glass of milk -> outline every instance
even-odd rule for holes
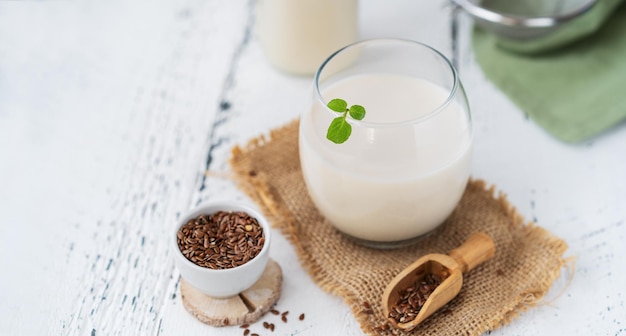
[[[435,49],[414,41],[391,39],[376,39],[352,44],[332,54],[319,68],[315,76],[311,104],[301,116],[299,134],[299,151],[303,175],[309,193],[318,210],[336,229],[360,242],[373,247],[390,248],[408,244],[442,224],[455,208],[465,189],[470,173],[472,140],[471,119],[466,95],[457,73],[448,59]],[[349,105],[362,105],[367,111],[361,122],[347,118],[353,129],[348,141],[336,145],[326,138],[328,126],[338,114],[327,107],[327,103],[334,98],[344,99]]]

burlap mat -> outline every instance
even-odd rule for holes
[[[537,303],[558,276],[565,261],[562,256],[567,247],[566,243],[543,229],[532,224],[526,224],[502,195],[495,197],[494,187],[488,188],[483,181],[471,181],[460,203],[452,215],[442,226],[419,240],[416,245],[394,250],[377,250],[355,244],[330,226],[318,212],[309,197],[301,173],[298,154],[298,132],[297,121],[270,132],[269,137],[261,137],[252,141],[244,148],[234,147],[230,162],[238,185],[259,205],[270,220],[294,245],[303,266],[321,288],[345,299],[365,333],[376,334],[374,328],[385,323],[380,301],[387,283],[402,269],[422,255],[429,253],[445,253],[461,244],[469,234],[475,231],[483,231],[492,237],[496,245],[496,256],[465,275],[463,287],[458,296],[419,326],[411,333],[417,335],[477,335],[508,323],[521,312]],[[399,335],[406,334],[396,329],[387,333]]]

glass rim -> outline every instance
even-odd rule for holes
[[[435,116],[447,108],[454,99],[460,85],[457,71],[449,59],[438,50],[424,43],[408,39],[394,38],[377,38],[359,41],[345,46],[336,51],[326,58],[318,68],[314,77],[314,91],[315,99],[320,102],[326,111],[334,117],[338,116],[336,112],[327,107],[327,103],[322,96],[319,87],[319,82],[321,74],[329,63],[338,55],[349,49],[368,44],[384,42],[411,45],[424,48],[443,60],[452,74],[453,82],[450,90],[446,100],[426,114],[415,118],[397,122],[371,122],[360,120],[354,120],[350,118],[346,118],[347,122],[355,126],[366,128],[374,128],[397,127],[421,123]],[[469,106],[465,110],[469,115]]]

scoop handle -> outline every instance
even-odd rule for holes
[[[458,264],[462,273],[466,273],[482,263],[492,258],[495,253],[495,244],[489,235],[481,232],[475,232],[470,235],[462,245],[450,251],[449,254]]]

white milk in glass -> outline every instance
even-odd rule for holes
[[[300,156],[304,176],[311,198],[320,211],[335,227],[351,236],[369,241],[388,242],[410,239],[426,233],[441,224],[451,213],[460,199],[468,181],[470,169],[471,136],[469,114],[454,100],[447,101],[451,92],[424,80],[408,76],[387,74],[363,74],[341,79],[327,86],[320,94],[326,102],[334,98],[341,98],[352,104],[362,105],[368,110],[362,125],[354,121],[352,136],[344,144],[334,144],[325,138],[327,128],[334,115],[320,104],[313,104],[313,108],[325,109],[303,114],[300,126]]]

